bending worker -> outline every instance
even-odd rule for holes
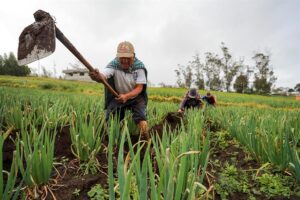
[[[210,94],[212,93],[208,92],[207,91],[207,95],[201,98],[203,99],[203,100],[207,102],[208,105],[216,106],[217,102],[216,99],[216,97]]]
[[[181,103],[178,112],[183,112],[187,109],[194,108],[198,108],[196,109],[202,108],[203,103],[199,94],[195,88],[193,88],[189,90],[184,97],[184,98]]]
[[[147,88],[147,71],[142,61],[141,61],[136,57],[133,45],[129,41],[124,41],[118,45],[116,58],[113,59],[106,67],[102,73],[96,70],[90,73],[90,77],[97,82],[101,82],[101,76],[106,78],[109,84],[116,90],[120,97],[116,98],[107,90],[105,90],[105,98],[106,120],[108,121],[111,113],[112,115],[118,114],[121,120],[124,118],[126,110],[130,110],[133,115],[133,119],[137,125],[140,131],[141,139],[148,140],[149,138],[147,121],[146,112],[147,103],[148,99],[146,90]]]

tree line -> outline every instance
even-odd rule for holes
[[[202,62],[198,53],[194,55],[192,60],[186,65],[180,65],[179,63],[175,70],[176,76],[176,85],[179,87],[185,87],[190,88],[194,84],[199,89],[203,89],[227,91],[231,91],[232,86],[236,92],[243,93],[254,93],[252,92],[263,94],[270,93],[272,88],[277,78],[276,77],[273,70],[270,65],[270,56],[261,52],[255,53],[252,58],[254,61],[255,65],[251,67],[245,64],[243,59],[235,60],[232,55],[227,46],[222,42],[220,47],[222,54],[219,56],[218,54],[210,52],[205,53],[203,61]],[[254,83],[250,85],[250,81]]]
[[[250,67],[244,63],[243,59],[234,60],[231,53],[224,43],[221,43],[221,47],[222,55],[220,56],[214,53],[206,52],[204,58],[203,63],[200,59],[200,55],[196,53],[191,61],[189,61],[187,65],[182,65],[178,64],[177,69],[175,69],[176,77],[177,77],[176,86],[190,88],[194,84],[198,89],[221,90],[230,91],[232,87],[236,92],[243,93],[256,93],[265,94],[270,92],[277,78],[275,77],[274,72],[270,66],[270,56],[260,52],[255,53],[252,58],[255,62],[254,66]],[[8,54],[0,55],[0,75],[25,76],[30,75],[31,70],[27,65],[21,66],[18,65],[17,60],[14,54],[11,52]],[[42,65],[42,76],[47,77],[51,77],[51,72],[48,72]],[[300,82],[294,88],[288,91],[296,91],[300,92]],[[79,64],[70,65],[74,68],[79,66]],[[250,79],[252,79],[254,84],[250,85]],[[162,83],[159,85],[166,87],[168,86]]]
[[[21,76],[26,76],[30,74],[31,72],[30,68],[26,65],[20,66],[18,65],[17,60],[15,56],[11,51],[8,56],[5,52],[3,56],[1,54],[0,57],[0,75],[4,75]]]

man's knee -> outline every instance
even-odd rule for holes
[[[141,137],[142,140],[147,140],[145,141],[149,140],[150,136],[149,138],[148,128],[148,124],[147,121],[142,120],[141,122],[140,120],[138,124],[139,130]]]
[[[147,121],[141,120],[143,121],[139,121],[138,126],[141,132],[144,132],[148,130],[148,125]]]

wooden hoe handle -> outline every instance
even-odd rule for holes
[[[91,72],[95,70],[91,65],[79,52],[74,46],[64,35],[56,26],[55,28],[56,32],[56,36],[59,41],[68,49],[72,52],[74,56],[84,64],[88,69]],[[119,97],[119,95],[108,83],[101,75],[101,81],[104,85],[114,96]]]

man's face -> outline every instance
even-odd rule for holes
[[[119,61],[123,70],[124,68],[125,70],[129,69],[129,67],[133,64],[134,58],[132,57],[121,57],[120,56]]]

